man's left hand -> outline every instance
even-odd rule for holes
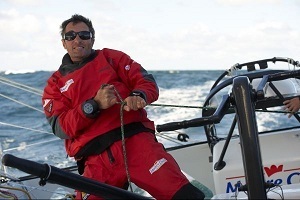
[[[124,105],[124,110],[128,111],[132,110],[136,111],[136,110],[144,108],[147,105],[144,99],[139,96],[129,96],[124,100],[126,103],[125,107]]]

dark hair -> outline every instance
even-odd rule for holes
[[[95,31],[92,24],[91,20],[83,16],[78,14],[73,14],[71,18],[66,20],[62,23],[60,27],[61,31],[60,33],[61,33],[62,38],[64,38],[65,30],[67,25],[71,22],[74,24],[76,24],[80,22],[83,22],[88,26],[89,30],[92,34],[92,38],[95,38]]]

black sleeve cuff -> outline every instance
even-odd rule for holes
[[[146,97],[145,96],[142,92],[134,91],[132,92],[131,92],[129,96],[138,96],[142,98],[146,101]]]

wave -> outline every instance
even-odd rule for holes
[[[31,74],[41,72],[50,72],[52,71],[42,70],[24,69],[19,69],[17,70],[10,70],[0,71],[0,74],[4,75],[19,74],[29,74],[29,73]]]
[[[191,73],[195,73],[195,72],[199,73],[206,72],[210,73],[215,72],[217,73],[224,70],[146,70],[150,73],[156,73],[173,74]],[[20,74],[36,73],[41,72],[55,72],[52,70],[44,70],[26,69],[16,69],[10,70],[12,69],[4,70],[0,69],[0,75]]]

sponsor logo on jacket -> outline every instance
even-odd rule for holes
[[[70,85],[74,83],[73,79],[69,79],[65,84],[64,86],[60,88],[60,92],[62,93],[67,91],[70,86]]]
[[[162,166],[168,161],[164,158],[161,159],[155,162],[153,166],[149,169],[150,174],[152,174],[161,168],[161,166]]]
[[[45,99],[44,102],[43,106],[44,110],[50,113],[51,113],[53,106],[53,100],[51,99]]]

